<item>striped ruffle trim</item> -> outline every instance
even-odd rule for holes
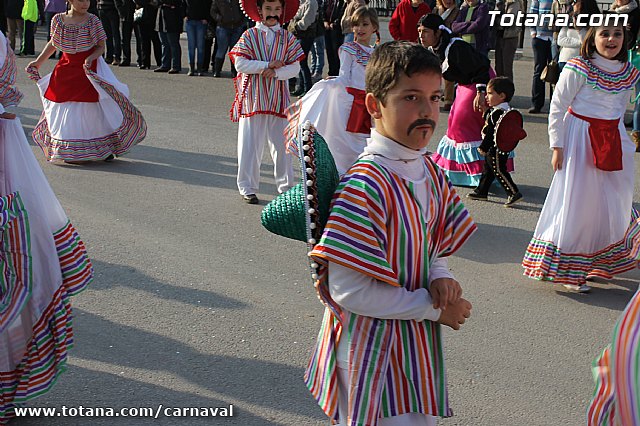
[[[595,66],[590,62],[581,57],[576,57],[569,60],[564,67],[586,78],[586,84],[596,89],[610,93],[616,94],[633,89],[640,75],[640,73],[630,62],[626,62],[622,70],[615,73],[610,73],[600,69]]]
[[[33,284],[31,254],[31,244],[29,226],[26,212],[19,194],[15,193],[0,198],[0,257],[2,261],[0,265],[0,333],[3,333],[6,329],[22,311],[31,294]]]
[[[63,283],[70,295],[75,296],[85,288],[93,279],[94,272],[92,264],[86,252],[85,246],[73,225],[69,222],[62,228],[54,233],[54,239],[60,263],[63,279]]]
[[[618,274],[634,269],[639,259],[638,253],[640,249],[640,226],[637,213],[634,209],[632,220],[623,240],[613,244],[595,253],[563,253],[553,242],[540,240],[534,237],[529,244],[522,263],[525,275],[537,280],[552,281],[561,284],[581,285],[585,283],[587,276],[597,276],[605,278],[610,278]]]
[[[146,137],[147,125],[140,111],[131,103],[127,97],[110,84],[99,77],[96,73],[85,67],[86,76],[95,83],[111,97],[121,109],[123,116],[122,125],[114,132],[99,138],[90,139],[62,140],[56,139],[51,136],[44,112],[33,132],[33,139],[42,149],[48,161],[58,160],[81,161],[88,161],[103,160],[112,155],[120,156],[126,153],[135,145],[139,143]],[[27,70],[31,78],[37,81],[39,77],[37,69],[31,68]]]
[[[11,106],[17,106],[23,98],[24,95],[16,88],[14,87],[17,71],[15,56],[10,46],[8,39],[5,39],[6,43],[6,58],[0,70],[0,102],[5,108]]]
[[[636,425],[640,424],[640,370],[640,324],[638,320],[640,312],[640,292],[637,292],[625,309],[614,329],[612,344],[604,350],[601,356],[593,362],[593,374],[596,385],[593,398],[589,407],[587,417],[587,426],[593,426]]]
[[[67,352],[73,345],[72,316],[69,295],[64,285],[56,292],[52,301],[34,326],[31,342],[27,346],[25,354],[22,360],[13,371],[0,371],[0,425],[12,417],[14,408],[23,404],[29,400],[44,394],[53,386],[58,377],[66,368]]]

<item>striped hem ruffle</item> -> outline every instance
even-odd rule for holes
[[[131,103],[127,97],[110,84],[99,77],[96,73],[85,67],[86,76],[95,83],[111,97],[121,109],[123,116],[123,121],[119,128],[114,132],[99,138],[74,140],[61,140],[53,138],[49,131],[44,112],[33,132],[33,138],[43,151],[48,161],[58,160],[79,161],[90,161],[103,160],[113,154],[120,156],[128,152],[132,147],[140,142],[146,137],[147,125],[140,111]],[[37,80],[41,79],[36,68],[29,68],[30,79]]]
[[[484,167],[485,158],[477,150],[481,143],[481,141],[457,143],[444,134],[437,148],[437,151],[431,155],[431,159],[443,170],[453,185],[462,186],[477,186]],[[507,162],[507,168],[508,172],[513,172],[514,168],[514,163],[513,158],[516,154],[512,151]]]
[[[73,345],[72,318],[69,296],[65,286],[61,286],[55,294],[52,301],[34,326],[32,338],[26,349],[23,359],[13,371],[0,371],[0,424],[4,423],[10,418],[14,416],[13,412],[14,408],[26,402],[47,392],[54,384],[58,377],[66,368],[67,352]]]
[[[639,258],[640,242],[640,226],[637,211],[634,210],[630,225],[623,239],[595,253],[563,253],[553,242],[540,240],[534,237],[529,244],[522,263],[525,275],[538,280],[551,281],[561,284],[581,285],[585,283],[587,276],[597,276],[605,278],[609,278],[635,268]]]
[[[5,39],[6,43],[6,58],[0,70],[0,102],[4,107],[15,106],[19,104],[23,97],[23,94],[18,89],[13,86],[15,84],[17,69],[15,58],[8,39]]]
[[[70,295],[74,296],[81,292],[93,279],[93,266],[86,252],[85,246],[73,225],[68,221],[64,227],[54,233],[54,238],[63,278],[63,284]]]

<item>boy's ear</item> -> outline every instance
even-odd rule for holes
[[[367,93],[365,97],[365,105],[370,115],[375,119],[380,119],[382,115],[381,116],[380,104],[379,100],[371,93]]]

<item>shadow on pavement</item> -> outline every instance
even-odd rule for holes
[[[154,297],[180,302],[191,305],[208,308],[245,309],[250,306],[243,302],[220,294],[213,291],[174,285],[166,282],[159,281],[129,266],[102,262],[92,259],[95,271],[95,279],[90,288],[97,291],[108,291],[118,287],[129,287],[135,290],[145,292]]]
[[[634,295],[638,287],[638,282],[640,279],[640,271],[636,270],[625,273],[625,276],[617,276],[610,280],[605,280],[599,279],[588,283],[592,288],[591,292],[587,293],[581,293],[559,290],[555,291],[558,295],[568,298],[580,303],[622,311]]]
[[[167,387],[174,388],[183,386],[170,376],[178,377],[191,385],[210,390],[229,399],[297,415],[317,417],[322,416],[305,387],[303,380],[304,369],[262,360],[201,352],[180,341],[109,320],[89,312],[76,309],[74,313],[77,319],[77,344],[72,353],[72,357],[83,359],[89,364],[93,360],[119,367],[149,370],[152,381],[167,382]],[[129,392],[134,395],[136,404],[147,404],[150,400],[159,401],[158,396],[153,396],[152,389],[167,393],[160,398],[165,401],[171,401],[174,391],[145,384],[141,392],[131,392],[132,382],[124,377],[110,377],[113,401],[121,400],[120,393]],[[104,387],[104,382],[94,377],[91,371],[90,376],[83,379],[84,383],[100,383],[100,387]],[[90,384],[86,387],[99,393],[103,391]],[[229,350],[230,343],[226,344],[221,350]],[[85,393],[88,389],[78,389],[78,393]],[[82,400],[79,394],[71,400]],[[243,411],[242,404],[238,403],[238,410]],[[244,355],[251,358],[251,353],[247,351]],[[176,335],[185,331],[175,330]]]

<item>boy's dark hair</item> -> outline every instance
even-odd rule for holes
[[[367,65],[365,75],[365,91],[371,93],[383,104],[389,91],[396,85],[401,75],[404,74],[409,77],[416,73],[432,73],[442,76],[440,61],[437,56],[427,49],[419,44],[405,41],[391,41],[381,45],[373,51]]]
[[[281,5],[284,9],[284,0],[257,0],[257,5],[258,9],[261,9],[263,4],[266,2],[280,2]]]
[[[580,56],[586,60],[593,59],[596,52],[595,41],[596,32],[600,27],[591,26],[588,30],[582,43],[580,50]],[[617,60],[620,62],[624,63],[628,61],[628,51],[629,41],[631,37],[629,33],[623,25],[620,25],[614,28],[621,28],[623,32],[623,43],[620,51],[613,59]],[[618,14],[607,11],[603,12],[605,23],[609,15],[616,15]],[[622,23],[620,19],[619,23]]]
[[[487,85],[487,88],[490,88],[497,93],[505,95],[505,102],[510,102],[513,97],[515,92],[515,88],[514,84],[508,77],[504,76],[499,76],[490,80]]]

